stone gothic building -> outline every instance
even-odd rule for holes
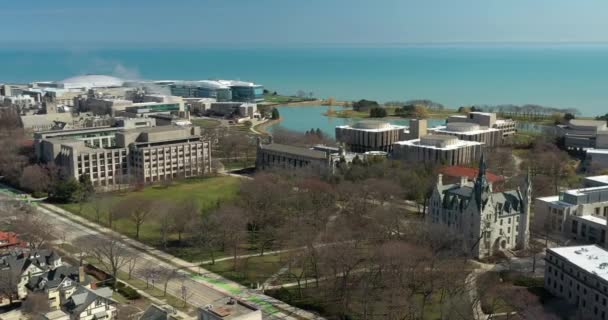
[[[532,194],[530,175],[528,174],[523,191],[519,189],[501,192],[494,192],[486,174],[486,164],[484,155],[482,155],[479,166],[479,171],[475,181],[471,182],[464,176],[458,184],[443,184],[442,175],[439,175],[437,183],[429,200],[427,223],[443,225],[463,236],[467,250],[471,250],[472,256],[479,259],[490,256],[500,250],[517,250],[527,248],[529,239],[530,210],[532,199]]]

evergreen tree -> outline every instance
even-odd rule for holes
[[[273,108],[271,114],[271,119],[273,120],[277,120],[281,117],[280,116],[279,112],[277,108]]]
[[[79,189],[79,183],[73,178],[71,177],[66,179],[59,179],[53,186],[50,194],[51,198],[55,200],[60,202],[67,203],[77,201],[76,197]]]

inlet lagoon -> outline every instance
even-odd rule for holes
[[[270,132],[278,128],[283,128],[299,132],[306,132],[307,130],[319,128],[324,133],[333,138],[335,137],[335,127],[349,124],[353,124],[363,119],[360,118],[347,118],[329,117],[324,115],[330,107],[328,106],[321,106],[307,105],[299,106],[281,106],[277,107],[281,116],[282,120],[268,128]],[[396,125],[409,125],[409,119],[394,118],[379,119],[377,120],[387,121]],[[445,124],[445,119],[428,119],[429,127],[433,127]],[[333,110],[340,110],[341,107],[332,106]]]

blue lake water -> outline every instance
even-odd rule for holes
[[[329,136],[335,139],[335,127],[340,125],[353,124],[362,119],[354,118],[343,118],[329,117],[322,115],[328,110],[329,106],[282,106],[277,108],[281,116],[282,121],[268,128],[271,132],[275,129],[281,127],[291,130],[300,132],[304,132],[311,129],[319,129]],[[385,121],[398,125],[409,125],[409,119],[386,119]],[[429,127],[432,127],[445,124],[445,120],[439,119],[429,119],[428,122]],[[336,110],[340,110],[340,107],[332,107]]]
[[[12,47],[0,44],[0,81],[30,82],[36,80],[58,80],[79,74],[94,73],[110,74],[130,79],[195,79],[228,78],[255,81],[282,93],[293,94],[299,90],[313,93],[319,97],[334,97],[341,100],[371,99],[381,101],[418,99],[427,98],[451,107],[474,104],[536,104],[565,108],[569,107],[578,108],[584,115],[598,115],[608,113],[608,45],[562,45],[430,46],[335,47],[189,48],[175,47],[155,48],[149,47],[127,48],[75,48],[69,49]]]

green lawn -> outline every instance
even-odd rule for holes
[[[255,165],[255,157],[250,157],[252,158],[235,160],[235,161],[222,160],[222,164],[224,165],[225,170],[229,171],[232,170],[236,170],[245,168],[254,167]]]
[[[278,290],[266,291],[266,294],[292,305],[310,311],[317,312],[321,315],[329,319],[333,319],[338,317],[335,306],[331,303],[329,298],[325,298],[326,294],[331,296],[331,291],[323,287],[317,288],[310,284],[309,287],[302,289],[302,298],[299,297],[297,288],[283,288]],[[430,297],[425,306],[424,311],[424,320],[433,320],[440,319],[442,314],[441,310],[443,305],[441,298],[441,294],[437,293]],[[370,307],[374,314],[382,315],[387,313],[392,307],[387,305],[384,299],[378,300],[375,299],[370,301]],[[359,319],[363,313],[360,304],[354,303],[350,305],[347,313],[348,319]],[[417,305],[420,305],[422,298],[421,294],[414,297]],[[447,315],[443,314],[444,318]]]
[[[276,95],[269,94],[265,94],[264,97],[265,102],[270,103],[278,103],[276,104],[291,103],[309,101],[312,99],[306,98],[302,98],[294,96]]]
[[[325,115],[330,117],[347,118],[370,118],[369,112],[357,111],[350,109],[334,109],[330,112],[325,113]],[[429,114],[428,118],[432,118],[443,119],[448,117],[452,115],[459,114],[456,110],[446,109],[442,110],[429,110]],[[384,107],[387,112],[387,117],[401,117],[395,113],[398,108],[391,106]]]
[[[107,208],[120,201],[127,200],[132,197],[141,196],[152,201],[169,201],[177,204],[189,201],[196,200],[203,213],[217,207],[219,202],[231,201],[236,196],[240,183],[239,178],[224,176],[219,177],[195,178],[175,182],[170,186],[148,186],[141,191],[113,193],[108,194],[101,207],[101,220],[96,222],[96,206],[94,201],[83,204],[81,212],[79,204],[61,204],[60,207],[98,223],[107,226]],[[149,245],[160,247],[160,228],[154,216],[141,226],[139,240]],[[198,261],[206,259],[206,255],[198,250],[190,249],[186,251],[187,246],[178,244],[170,247],[166,251],[179,257],[191,261]],[[122,219],[114,221],[114,229],[132,238],[135,234],[135,226],[129,219]],[[175,241],[178,235],[172,235],[171,240]]]
[[[286,262],[279,254],[275,254],[239,259],[237,261],[237,269],[233,270],[233,260],[228,260],[217,262],[214,265],[208,264],[201,266],[210,271],[248,287],[252,285],[261,284],[282,268]]]
[[[191,122],[195,125],[204,128],[214,128],[220,125],[221,123],[220,121],[212,119],[193,119]]]

